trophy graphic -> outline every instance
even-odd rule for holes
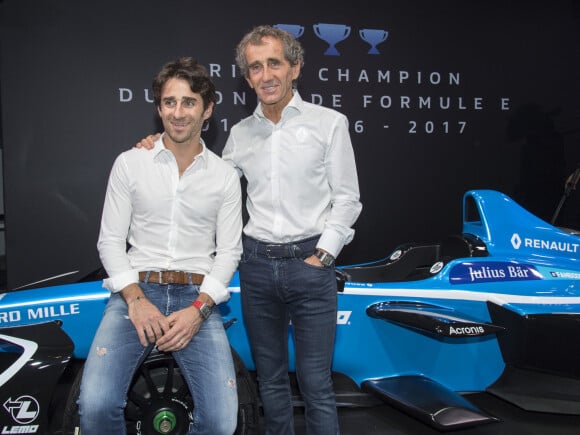
[[[361,38],[371,46],[370,51],[369,49],[368,54],[380,54],[379,50],[375,47],[386,40],[388,36],[388,32],[384,30],[378,29],[361,29],[359,32]]]
[[[291,34],[296,39],[298,39],[304,32],[304,27],[300,25],[294,24],[275,24],[274,27],[284,30]]]
[[[339,51],[334,47],[337,43],[347,38],[350,34],[351,29],[348,25],[338,24],[319,23],[313,25],[315,33],[318,37],[328,43],[330,45],[324,54],[326,55],[339,56]]]

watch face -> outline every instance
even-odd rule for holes
[[[322,265],[328,266],[332,265],[334,261],[332,257],[328,255],[327,255],[320,261],[324,264]]]
[[[207,305],[205,304],[200,308],[200,312],[203,318],[206,319],[210,316],[211,312],[211,308]]]
[[[331,266],[334,262],[334,257],[331,255],[327,253],[319,251],[316,251],[315,255],[316,255],[324,266]]]
[[[210,306],[204,303],[199,300],[197,300],[193,302],[194,306],[199,309],[201,316],[205,319],[206,319],[210,316],[212,309]]]

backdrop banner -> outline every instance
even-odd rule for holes
[[[386,257],[399,243],[438,239],[461,232],[461,197],[467,189],[499,189],[548,222],[561,199],[566,178],[580,162],[580,1],[572,0],[464,2],[457,0],[318,2],[298,0],[290,3],[162,1],[5,0],[0,2],[2,143],[4,154],[4,178],[8,291],[78,281],[100,267],[96,245],[107,178],[115,156],[161,128],[152,99],[151,80],[163,64],[180,56],[193,56],[208,67],[219,91],[219,103],[204,138],[209,147],[220,155],[231,126],[254,111],[257,97],[240,76],[234,61],[235,46],[246,31],[259,24],[272,24],[292,32],[305,47],[305,60],[298,88],[304,100],[337,109],[348,116],[358,167],[363,211],[355,226],[355,240],[342,251],[338,264],[359,263]],[[562,224],[572,226],[580,217],[564,206],[561,213]]]

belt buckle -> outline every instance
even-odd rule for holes
[[[163,273],[164,272],[160,271],[158,273],[158,282],[159,284],[163,284]]]
[[[284,258],[286,253],[282,251],[284,251],[284,246],[280,245],[273,244],[267,245],[266,246],[266,256],[269,258]]]
[[[276,245],[266,245],[265,253],[268,258],[274,258],[278,257],[276,255],[272,255],[272,252],[275,246]]]

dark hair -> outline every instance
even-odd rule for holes
[[[245,55],[245,51],[248,45],[261,45],[264,37],[269,36],[280,40],[283,46],[284,56],[291,66],[299,64],[304,65],[304,50],[299,42],[289,33],[284,30],[268,25],[261,25],[254,28],[244,36],[237,46],[236,51],[236,62],[244,78],[248,75],[248,65]]]
[[[161,95],[163,87],[168,80],[172,78],[183,79],[189,83],[191,91],[201,95],[205,110],[210,103],[216,103],[217,101],[215,86],[211,80],[208,72],[206,68],[191,57],[181,57],[175,61],[165,64],[153,80],[152,88],[154,101],[156,106],[160,108],[161,100]]]

